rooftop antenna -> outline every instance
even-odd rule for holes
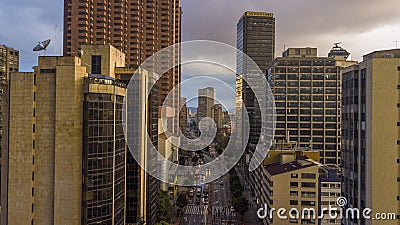
[[[342,42],[337,42],[335,43],[334,44],[334,48],[340,48],[340,44],[341,46]]]
[[[52,40],[48,39],[42,42],[39,42],[33,49],[33,51],[44,51],[44,55],[45,55],[47,47],[48,47],[51,41]]]
[[[398,49],[398,45],[399,41],[397,39],[395,42],[394,40],[396,47],[396,49]]]

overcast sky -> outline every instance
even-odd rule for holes
[[[326,55],[332,46],[334,42],[343,42],[342,46],[352,53],[352,59],[360,60],[363,55],[374,50],[386,49],[395,47],[395,40],[400,40],[400,0],[395,0],[181,0],[183,11],[183,41],[200,39],[213,40],[235,45],[236,41],[236,23],[244,11],[264,11],[273,12],[276,18],[276,54],[280,56],[284,45],[288,47],[318,47],[320,55]],[[33,66],[37,63],[37,53],[33,53],[32,49],[38,42],[48,38],[53,40],[47,52],[48,55],[60,55],[62,51],[62,34],[63,0],[1,0],[0,13],[0,44],[4,44],[20,50],[21,64],[21,71],[31,71]],[[187,88],[192,91],[197,89],[193,87]],[[184,72],[183,79],[187,78]],[[228,82],[232,83],[232,79]]]

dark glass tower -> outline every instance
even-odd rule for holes
[[[272,13],[260,12],[246,12],[239,21],[237,25],[237,48],[241,51],[246,54],[259,66],[261,70],[265,73],[267,67],[267,63],[274,59],[275,53],[275,19]],[[247,68],[247,62],[243,61],[243,57],[238,53],[237,64],[237,74],[242,75]]]
[[[254,61],[264,74],[266,73],[267,63],[274,59],[275,51],[275,19],[272,13],[260,12],[246,12],[240,19],[237,25],[237,48],[241,51],[237,55],[237,64],[236,73],[248,81],[252,79],[255,80],[259,80],[262,75],[259,71],[252,71],[252,67],[253,63],[248,61],[249,58]],[[250,126],[249,140],[246,146],[246,155],[251,156],[259,140],[261,129],[261,114],[259,108],[258,102],[253,92],[258,90],[252,90],[243,80],[241,87],[241,96],[236,96],[241,98],[246,108]],[[257,176],[257,170],[255,173],[249,174],[249,179],[252,184],[258,183],[254,179],[261,176]],[[242,160],[241,163],[243,171],[247,171],[248,160]],[[242,52],[249,57],[247,57],[240,53]],[[243,128],[237,128],[242,130],[243,133]],[[249,159],[249,157],[243,157],[245,158]],[[246,177],[248,176],[245,172]]]
[[[83,207],[82,219],[83,223],[88,225],[93,224],[124,224],[125,184],[125,158],[126,154],[125,139],[122,124],[122,116],[123,96],[113,93],[96,93],[90,92],[85,94],[84,109],[84,129],[83,180],[83,189],[82,193]],[[87,78],[88,85],[93,83],[95,79]]]

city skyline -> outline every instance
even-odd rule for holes
[[[0,15],[0,71],[3,76],[0,91],[0,175],[0,225],[97,225],[273,225],[302,224],[329,225],[400,225],[400,27],[399,0],[329,0],[291,0],[270,2],[257,0],[65,0],[19,1],[3,0]]]
[[[400,16],[395,10],[400,2],[391,0],[377,1],[367,0],[358,5],[358,1],[349,3],[343,0],[331,2],[319,1],[315,2],[289,0],[284,3],[274,2],[261,2],[253,0],[244,2],[237,0],[230,1],[230,4],[226,4],[226,0],[211,1],[207,0],[200,3],[196,2],[182,1],[183,12],[182,35],[182,41],[201,39],[208,39],[223,42],[235,46],[236,23],[244,11],[272,11],[277,19],[277,39],[275,56],[279,56],[285,46],[290,47],[300,47],[305,46],[318,47],[322,54],[329,51],[334,42],[343,42],[343,47],[347,48],[352,54],[351,58],[360,61],[364,55],[374,50],[389,49],[396,47],[395,41],[400,39]],[[47,52],[48,55],[62,55],[63,1],[58,2],[47,0],[34,2],[30,1],[17,2],[6,0],[1,4],[4,9],[0,14],[0,29],[9,31],[0,33],[0,39],[5,45],[21,51],[21,71],[32,71],[31,67],[36,64],[37,54],[31,51],[35,44],[51,37],[52,42]],[[312,10],[316,4],[321,12],[315,15]],[[300,5],[304,10],[295,12]],[[351,20],[343,15],[351,15]],[[207,11],[209,16],[204,16]],[[341,9],[342,13],[336,13]],[[186,76],[185,72],[181,75]]]

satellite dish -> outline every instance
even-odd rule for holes
[[[48,39],[42,42],[39,42],[33,49],[33,51],[44,51],[44,54],[51,41],[52,40]]]

